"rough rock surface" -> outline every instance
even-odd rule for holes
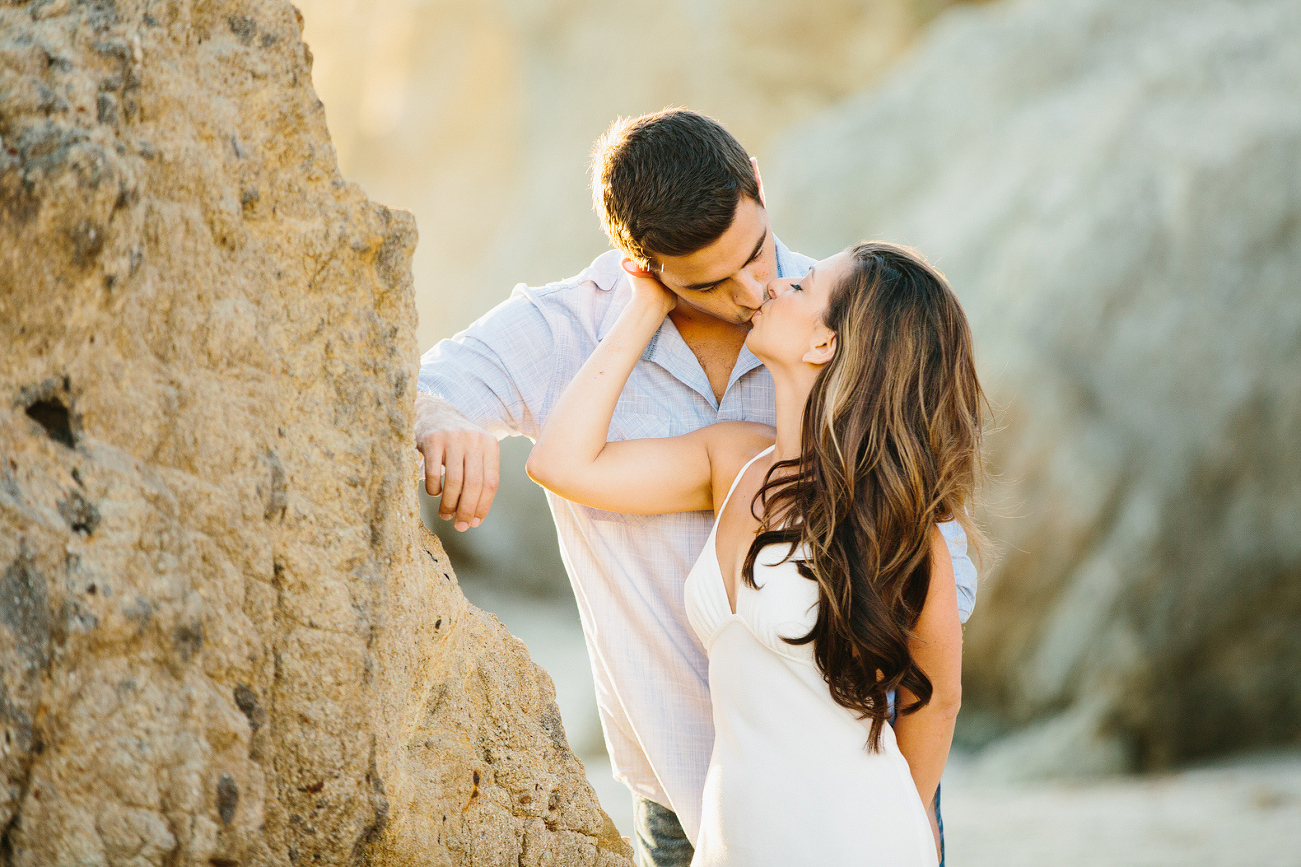
[[[991,766],[1013,774],[1110,772],[1301,739],[1301,208],[1301,7],[1294,2],[1027,0],[948,13],[906,63],[877,88],[790,132],[768,164],[768,193],[775,221],[805,253],[828,253],[863,236],[915,244],[948,272],[973,320],[983,378],[999,411],[991,455],[1002,485],[985,514],[1002,556],[984,580],[966,637],[965,704],[1020,730],[987,753]]]
[[[550,680],[498,623],[465,603],[442,550],[417,520],[410,435],[416,347],[410,259],[416,236],[411,216],[376,205],[339,176],[294,8],[278,0],[41,0],[0,5],[0,741],[0,864],[9,865],[627,864],[632,854],[601,811],[564,739]]]

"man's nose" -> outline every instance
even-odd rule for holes
[[[756,279],[744,270],[738,274],[737,280],[740,290],[738,301],[749,307],[758,307],[765,301],[767,297],[764,283]]]
[[[756,307],[768,300],[768,287],[746,267],[738,274],[738,282],[742,287],[748,307]]]

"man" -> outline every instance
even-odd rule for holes
[[[718,421],[743,419],[773,424],[772,379],[744,345],[751,317],[764,300],[765,286],[774,277],[803,276],[813,260],[789,252],[771,233],[757,165],[717,122],[691,111],[669,110],[615,123],[596,145],[593,163],[594,205],[616,250],[606,252],[575,278],[536,289],[518,285],[510,298],[451,340],[441,341],[422,358],[415,439],[425,458],[427,491],[442,496],[440,514],[461,530],[478,526],[490,509],[499,473],[498,437],[512,435],[536,436],[556,399],[626,305],[630,286],[620,263],[626,255],[680,299],[645,352],[620,399],[609,431],[612,439],[677,435]],[[615,774],[634,794],[638,853],[642,863],[664,867],[689,864],[713,738],[705,656],[687,623],[681,587],[713,524],[709,512],[633,517],[582,507],[548,494],[591,657],[600,715]],[[953,523],[943,528],[952,554],[963,621],[974,603],[975,575],[961,530]]]

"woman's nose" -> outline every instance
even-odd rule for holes
[[[785,292],[788,288],[787,282],[780,280],[773,280],[768,283],[765,290],[765,300],[774,298]]]

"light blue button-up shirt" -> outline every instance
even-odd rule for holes
[[[713,744],[707,656],[689,625],[684,606],[683,585],[713,526],[710,511],[647,516],[618,514],[574,504],[548,493],[562,556],[574,589],[593,670],[599,711],[615,774],[635,793],[674,809],[692,841],[698,830],[702,790]],[[618,251],[609,251],[572,279],[536,288],[519,285],[506,300],[455,337],[439,342],[423,356],[418,389],[450,403],[469,419],[501,437],[509,435],[536,437],[560,394],[611,327],[629,299],[630,288]],[[775,424],[775,398],[771,376],[747,347],[742,349],[720,404],[702,367],[671,321],[666,319],[636,366],[618,402],[610,428],[610,440],[680,435],[715,422],[737,420]],[[976,575],[961,528],[953,522],[941,526],[953,557],[961,620],[966,621],[975,602]],[[804,276],[813,261],[776,243],[778,276]]]

